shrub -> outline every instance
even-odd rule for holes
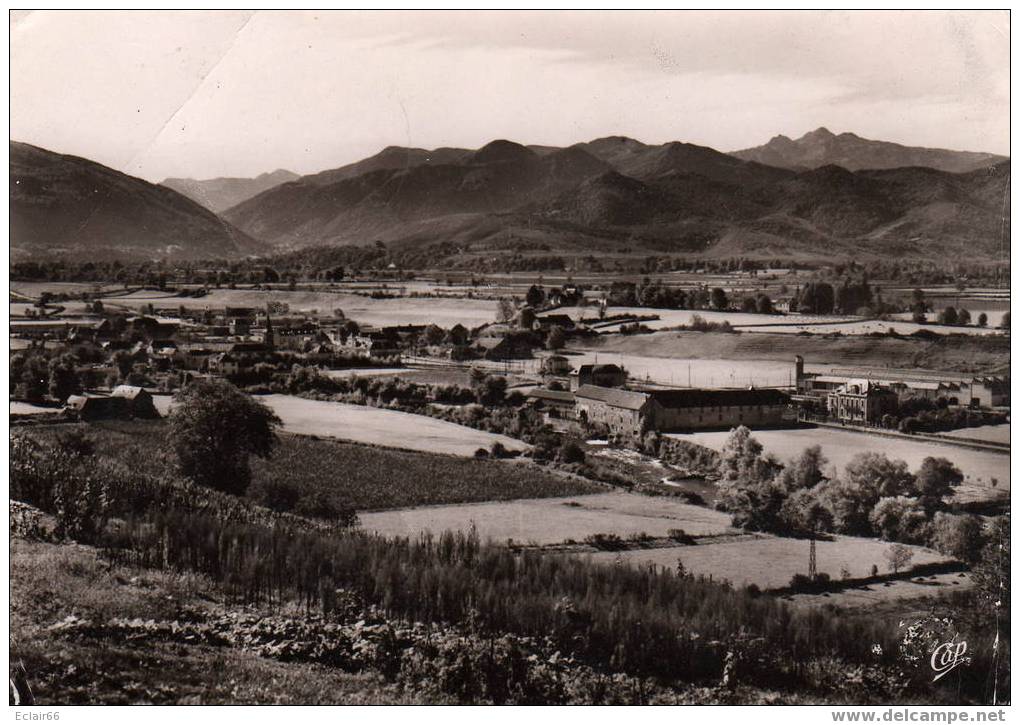
[[[670,528],[667,532],[667,537],[675,541],[684,545],[692,545],[696,544],[696,540],[693,537],[686,533],[684,529],[674,528]]]
[[[616,533],[596,533],[588,536],[584,539],[585,543],[600,550],[609,551],[625,550],[626,546],[622,539]]]
[[[259,504],[276,511],[292,512],[303,494],[298,488],[289,482],[274,480],[268,480],[259,482],[248,491],[249,498]]]
[[[576,440],[565,440],[558,450],[558,459],[565,463],[582,463],[585,459],[585,452],[581,445]]]

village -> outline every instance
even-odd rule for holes
[[[973,420],[1002,421],[1009,407],[1009,377],[868,366],[813,366],[806,372],[804,357],[792,355],[786,384],[743,385],[705,388],[637,376],[615,363],[573,362],[577,355],[565,349],[659,316],[649,308],[608,315],[605,297],[581,308],[585,290],[573,284],[546,290],[533,284],[522,299],[500,298],[497,314],[501,321],[469,327],[458,322],[445,329],[436,324],[361,325],[338,307],[323,315],[317,310],[290,310],[288,303],[273,299],[263,307],[140,304],[136,311],[106,300],[80,302],[81,312],[70,314],[46,294],[40,304],[23,307],[24,315],[11,320],[12,354],[20,356],[12,373],[12,393],[25,404],[65,405],[66,413],[84,419],[144,416],[131,401],[141,395],[168,394],[200,377],[219,377],[256,391],[296,365],[326,372],[352,370],[362,375],[414,369],[477,370],[505,377],[548,422],[573,421],[597,427],[622,440],[638,440],[649,431],[674,433],[738,427],[775,428],[810,420],[912,433],[930,429],[939,413],[945,422],[952,410],[966,410]],[[59,368],[57,379],[19,380],[33,350],[74,351],[75,358]]]

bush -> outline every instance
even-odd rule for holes
[[[585,543],[600,550],[607,551],[616,551],[626,549],[626,545],[620,537],[614,533],[605,534],[601,533],[597,533],[588,536],[584,539]]]
[[[696,540],[693,537],[686,533],[684,529],[674,528],[667,529],[667,537],[683,545],[692,545],[696,544]]]
[[[561,462],[568,463],[582,463],[585,459],[585,452],[581,445],[576,440],[565,440],[559,448],[558,458]]]
[[[289,482],[275,480],[259,481],[259,482],[249,490],[248,495],[251,500],[272,510],[288,512],[293,511],[302,495],[302,491]]]
[[[812,590],[812,584],[811,580],[807,575],[801,574],[794,574],[790,581],[789,586],[790,589],[795,592],[806,592]]]

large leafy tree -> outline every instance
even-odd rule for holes
[[[237,495],[246,491],[251,479],[249,459],[252,455],[269,458],[276,441],[275,428],[282,422],[267,406],[243,393],[226,381],[195,381],[175,395],[176,405],[170,415],[170,438],[182,473],[196,483]]]
[[[963,481],[963,474],[952,462],[945,458],[926,457],[916,475],[917,491],[921,502],[927,511],[931,512],[942,506],[944,499],[952,494],[954,489]]]
[[[784,491],[775,479],[781,467],[773,456],[764,454],[761,444],[751,436],[748,428],[741,426],[732,432],[721,452],[719,470],[721,478],[719,482],[719,501],[722,507],[732,515],[734,525],[756,530],[773,530],[777,528],[784,497]]]
[[[876,532],[884,539],[890,541],[904,541],[912,543],[922,543],[927,533],[927,517],[924,510],[916,499],[903,496],[881,498],[870,514],[869,518]]]
[[[76,360],[72,355],[66,354],[56,358],[51,359],[48,366],[49,376],[48,389],[49,395],[59,401],[63,402],[71,395],[80,393],[82,389],[81,383],[76,368]]]
[[[931,525],[931,544],[936,550],[973,565],[980,561],[986,541],[982,519],[974,514],[955,515],[943,512],[936,512]]]
[[[856,455],[845,467],[843,476],[826,488],[825,494],[828,506],[833,514],[835,529],[841,533],[866,536],[872,534],[873,526],[870,515],[881,498],[911,496],[915,490],[915,481],[905,462],[897,460],[891,461],[885,455],[867,452]]]

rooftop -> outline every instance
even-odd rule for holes
[[[610,406],[632,410],[639,410],[646,404],[649,398],[649,394],[621,389],[582,384],[574,394],[575,398],[593,400],[605,403]]]
[[[662,406],[672,408],[713,407],[723,407],[747,405],[780,405],[787,402],[788,396],[780,390],[763,388],[759,389],[683,389],[650,391],[649,396]]]
[[[575,402],[575,395],[569,391],[563,391],[553,390],[537,387],[531,390],[527,395],[528,398],[534,399],[555,401],[558,402],[571,403]]]

